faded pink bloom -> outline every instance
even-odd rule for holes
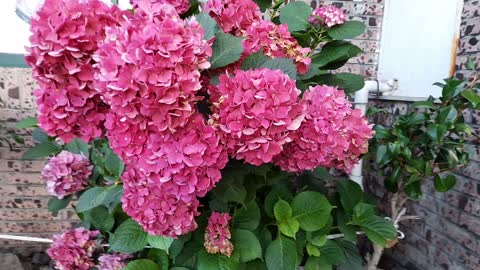
[[[231,33],[238,36],[242,35],[252,23],[262,20],[262,14],[257,4],[251,0],[208,0],[205,5],[205,11],[213,17],[224,32]]]
[[[212,52],[210,45],[204,39],[204,29],[192,18],[184,21],[180,17],[173,6],[166,4],[150,3],[150,1],[138,1],[134,15],[123,20],[120,27],[107,28],[106,39],[100,46],[94,58],[98,61],[97,67],[99,71],[95,76],[98,80],[97,89],[102,95],[114,115],[108,117],[118,119],[123,123],[145,121],[145,125],[160,131],[168,130],[172,132],[185,124],[194,111],[195,94],[201,88],[200,79],[200,69],[205,69],[210,67],[208,59]],[[112,124],[108,124],[106,132],[116,132],[111,130]],[[136,129],[145,130],[147,126],[143,126]]]
[[[304,94],[303,99],[307,106],[305,120],[301,127],[295,132],[293,141],[286,145],[283,152],[273,161],[283,170],[291,172],[301,172],[305,170],[312,170],[319,166],[328,167],[334,167],[345,170],[349,172],[358,161],[359,156],[367,152],[368,148],[368,141],[373,135],[372,127],[362,115],[360,110],[352,109],[350,104],[347,100],[343,91],[339,90],[335,87],[323,85],[321,86],[310,87]]]
[[[186,12],[187,12],[190,7],[190,1],[188,0],[130,0],[130,2],[135,8],[139,3],[143,2],[158,3],[164,4],[163,3],[172,5],[176,10],[178,14],[182,14]]]
[[[117,253],[114,253],[110,254],[105,254],[101,255],[98,259],[99,263],[97,266],[98,270],[122,270],[127,265],[126,260],[127,260],[133,257],[132,256],[128,254]]]
[[[61,199],[84,189],[88,184],[88,179],[92,172],[93,167],[87,157],[82,154],[76,154],[66,151],[62,151],[58,155],[51,158],[42,170],[42,178],[46,183],[49,193]]]
[[[60,1],[56,0],[47,0],[37,14],[31,19],[31,29],[32,35],[30,39],[31,44],[27,49],[26,62],[33,68],[33,76],[37,81],[40,87],[34,92],[37,99],[39,124],[50,136],[58,136],[67,142],[77,137],[87,141],[103,136],[102,127],[105,112],[107,108],[93,88],[94,72],[92,54],[96,51],[98,41],[103,39],[105,28],[116,24],[118,20],[124,13],[115,6],[110,7],[98,0],[87,1],[73,0]]]
[[[87,270],[95,266],[93,262],[92,256],[96,246],[95,238],[99,233],[99,231],[90,231],[84,228],[69,229],[62,234],[53,236],[53,242],[47,252],[50,257],[55,263],[55,268],[61,270]]]
[[[332,5],[326,5],[328,6],[323,6],[315,9],[309,18],[309,22],[316,26],[321,25],[329,27],[342,24],[346,21],[347,17],[342,10]]]
[[[301,47],[298,43],[295,38],[293,38],[288,30],[288,25],[283,24],[277,25],[272,22],[263,20],[254,23],[248,28],[245,34],[246,38],[242,41],[244,48],[244,55],[249,55],[263,50],[264,54],[272,58],[289,58],[293,60],[297,67],[298,72],[301,74],[305,74],[308,70],[311,60],[308,56],[310,49]]]
[[[257,165],[270,162],[274,156],[278,155],[283,150],[283,145],[291,141],[290,133],[300,127],[304,117],[304,105],[299,100],[300,91],[296,87],[295,82],[279,70],[260,69],[245,71],[237,70],[233,76],[221,75],[218,87],[219,94],[213,97],[213,114],[210,120],[213,125],[217,127],[222,138],[231,156],[237,159],[243,159],[250,164]]]
[[[234,247],[230,240],[231,238],[231,233],[229,227],[229,221],[231,220],[231,216],[227,213],[221,213],[213,211],[209,218],[208,223],[204,236],[204,246],[207,252],[213,254],[222,254],[229,257],[231,256],[234,250]]]

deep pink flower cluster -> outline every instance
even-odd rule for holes
[[[231,33],[240,37],[247,29],[251,25],[255,22],[262,20],[262,14],[257,4],[251,0],[208,0],[205,5],[206,12],[213,18],[214,18],[222,30],[227,33]]]
[[[105,41],[100,45],[95,58],[98,62],[97,87],[105,100],[111,106],[111,112],[107,117],[107,136],[112,142],[112,148],[124,158],[140,154],[142,147],[136,149],[132,148],[143,144],[149,129],[153,129],[157,132],[169,131],[173,132],[184,125],[194,112],[195,93],[201,88],[199,69],[209,68],[210,64],[207,59],[213,53],[210,45],[204,39],[204,30],[193,18],[186,21],[181,19],[173,6],[166,4],[151,3],[147,0],[137,2],[138,7],[133,16],[122,21],[120,27],[107,29]]]
[[[313,24],[314,25],[321,25],[329,27],[342,24],[346,21],[347,17],[342,10],[332,5],[326,5],[328,6],[323,6],[315,9],[309,18],[309,22]]]
[[[228,158],[220,141],[220,137],[211,126],[206,125],[202,115],[196,113],[185,127],[178,130],[174,133],[166,132],[152,133],[148,136],[145,146],[144,154],[131,167],[123,177],[125,193],[122,200],[124,210],[148,232],[157,235],[166,235],[175,237],[193,230],[197,227],[194,218],[198,213],[197,208],[199,204],[197,197],[203,197],[220,180],[221,176],[220,170],[226,165]]]
[[[87,1],[71,0],[62,1],[52,0],[46,0],[43,6],[31,21],[32,36],[30,38],[31,45],[27,49],[26,61],[33,69],[33,75],[39,84],[39,88],[34,92],[37,99],[39,124],[46,133],[52,136],[58,136],[67,142],[76,137],[81,137],[85,142],[102,136],[102,125],[106,108],[93,86],[94,72],[92,55],[97,48],[97,43],[104,35],[104,29],[108,26],[115,25],[123,13],[116,6],[110,7],[98,0]]]
[[[349,172],[358,161],[359,155],[366,153],[368,149],[368,141],[373,135],[372,127],[368,124],[366,119],[361,115],[361,111],[356,109],[352,109],[350,104],[346,98],[344,92],[334,87],[324,86],[311,87],[304,94],[303,99],[307,106],[305,120],[301,127],[296,131],[294,140],[285,146],[282,154],[275,159],[275,163],[285,171],[296,172],[314,169],[319,166],[328,167],[334,167],[345,170]]]
[[[242,41],[244,48],[244,55],[249,55],[263,50],[264,54],[272,58],[289,58],[294,61],[300,74],[305,74],[308,70],[311,60],[308,56],[311,49],[301,47],[295,38],[293,38],[288,30],[288,26],[284,24],[277,25],[272,22],[263,20],[254,23],[248,28],[245,34],[246,38]]]
[[[230,257],[234,250],[234,247],[230,240],[231,238],[231,233],[229,227],[229,221],[231,220],[231,216],[227,213],[221,213],[213,211],[209,218],[208,223],[204,236],[204,246],[207,252],[213,254],[222,254],[226,256]]]
[[[56,269],[63,270],[87,270],[95,266],[92,258],[93,252],[96,247],[95,237],[99,234],[99,231],[90,231],[82,227],[74,229],[71,229],[59,235],[53,235],[53,242],[47,252],[50,257],[54,260]]]
[[[163,3],[172,5],[177,11],[180,14],[187,12],[190,7],[190,1],[188,0],[146,0],[152,3]],[[134,7],[138,5],[138,3],[145,2],[145,0],[130,0],[130,2]]]
[[[132,256],[128,254],[117,253],[114,253],[110,254],[105,254],[101,255],[98,259],[99,263],[97,266],[98,270],[123,270],[126,265],[126,260],[131,258]]]
[[[245,161],[254,165],[259,165],[270,162],[272,158],[280,153],[284,144],[291,141],[290,132],[299,129],[304,117],[304,106],[299,101],[300,90],[296,88],[295,81],[291,80],[288,76],[279,70],[260,69],[245,71],[237,70],[233,76],[221,75],[218,87],[219,94],[218,99],[212,101],[214,105],[212,117],[209,121],[217,126],[230,155],[238,159],[245,159]]]
[[[82,154],[75,154],[67,151],[63,151],[59,154],[49,159],[48,163],[45,166],[42,171],[42,178],[46,183],[47,189],[49,193],[61,199],[67,196],[77,192],[85,188],[88,184],[88,179],[92,172],[93,167],[90,163],[89,159]]]

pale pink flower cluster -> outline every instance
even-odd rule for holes
[[[149,129],[159,132],[167,131],[172,132],[183,126],[194,112],[195,93],[201,88],[200,79],[200,69],[208,68],[210,64],[207,59],[211,56],[212,50],[209,44],[204,39],[204,30],[194,19],[182,20],[173,6],[166,4],[151,3],[145,0],[136,2],[138,6],[133,16],[122,21],[120,27],[107,29],[105,41],[100,45],[95,57],[98,62],[97,87],[105,100],[111,106],[111,112],[107,117],[107,136],[112,142],[113,149],[124,158],[140,154],[143,147],[133,148],[139,145],[143,145]]]
[[[234,247],[231,241],[231,233],[229,227],[229,221],[231,220],[231,216],[227,213],[221,213],[213,211],[210,216],[208,222],[204,236],[204,246],[207,252],[213,254],[221,254],[230,257],[234,251]]]
[[[96,242],[95,238],[99,233],[99,231],[90,231],[82,227],[74,229],[71,229],[59,235],[53,235],[53,242],[47,252],[50,257],[54,260],[56,269],[63,270],[87,270],[95,266],[92,257],[94,251],[96,247]]]
[[[177,11],[180,14],[182,14],[188,11],[190,7],[190,0],[148,0],[149,2],[154,3],[163,3],[172,5]],[[130,0],[130,3],[135,6],[139,3],[146,1],[144,0]]]
[[[217,100],[213,100],[213,114],[210,121],[217,126],[230,155],[238,159],[243,159],[250,164],[257,165],[270,162],[274,156],[278,155],[282,150],[283,145],[291,141],[290,133],[300,127],[304,117],[304,106],[299,101],[300,90],[296,88],[295,81],[291,80],[288,76],[279,70],[260,69],[245,71],[237,70],[233,76],[221,75],[218,87],[219,95]]]
[[[317,26],[321,25],[329,27],[342,24],[346,21],[347,17],[342,10],[332,5],[326,5],[328,6],[323,6],[315,9],[309,18],[310,23]]]
[[[272,22],[262,20],[254,23],[248,28],[245,34],[246,38],[242,41],[244,49],[244,55],[249,55],[261,51],[267,56],[274,58],[289,58],[293,60],[296,65],[297,69],[300,74],[305,74],[308,70],[311,60],[309,57],[310,49],[301,47],[295,38],[293,38],[288,30],[288,26],[284,24],[277,25]]]
[[[146,143],[144,153],[135,164],[131,164],[130,169],[123,177],[125,193],[122,199],[124,211],[140,224],[147,232],[157,235],[166,235],[174,237],[189,232],[197,227],[194,218],[198,213],[197,208],[199,204],[197,197],[204,197],[221,178],[220,170],[224,168],[228,160],[219,136],[211,126],[206,125],[202,115],[194,114],[185,127],[178,130],[174,133],[167,132],[150,134]]]
[[[251,25],[255,22],[262,20],[262,14],[257,4],[251,0],[208,0],[204,7],[207,13],[213,18],[214,18],[222,30],[227,33],[231,33],[240,37],[247,29]]]
[[[97,43],[104,35],[104,29],[108,26],[115,25],[118,19],[124,13],[115,6],[110,7],[98,0],[87,1],[71,0],[62,1],[54,0],[46,0],[43,6],[31,21],[31,29],[32,35],[30,39],[31,45],[27,49],[26,61],[33,69],[33,75],[40,87],[34,92],[37,99],[39,124],[46,133],[52,136],[58,136],[67,142],[79,136],[86,142],[103,135],[102,126],[107,108],[98,94],[93,88],[94,72],[92,55],[97,48]]]
[[[98,259],[99,263],[97,266],[98,270],[122,270],[127,265],[126,260],[130,259],[132,256],[128,254],[117,253],[114,253],[110,254],[105,254],[101,255]]]
[[[66,151],[62,151],[57,156],[51,157],[43,169],[41,175],[46,184],[48,192],[60,199],[84,189],[88,184],[88,179],[92,172],[93,167],[90,163],[89,159],[82,154],[76,154]]]
[[[328,167],[335,167],[349,172],[358,161],[358,157],[362,154],[366,153],[368,149],[368,141],[373,135],[372,128],[361,114],[360,110],[351,108],[351,105],[346,98],[344,92],[334,87],[325,86],[320,86],[310,87],[304,94],[303,99],[307,106],[305,120],[301,126],[295,133],[295,137],[293,141],[285,146],[284,150],[280,156],[276,157],[274,162],[283,170],[293,172],[301,172],[305,170],[312,170],[319,166]]]

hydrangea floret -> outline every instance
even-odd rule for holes
[[[112,253],[110,254],[105,254],[101,255],[98,259],[99,264],[97,266],[98,270],[120,270],[124,269],[127,264],[126,260],[130,259],[132,256],[128,254],[116,253]]]
[[[312,14],[309,18],[309,22],[315,25],[322,25],[327,27],[331,27],[337,25],[343,24],[347,19],[347,17],[344,12],[340,9],[332,5],[327,5],[315,9]]]
[[[227,213],[212,212],[211,216],[209,218],[204,237],[204,246],[207,252],[213,254],[222,254],[229,257],[231,256],[234,250],[234,247],[230,240],[231,238],[231,233],[229,227],[229,221],[231,220],[231,216]]]

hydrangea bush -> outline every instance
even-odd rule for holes
[[[358,269],[363,264],[356,245],[360,233],[378,245],[385,245],[396,239],[396,231],[390,222],[376,215],[374,207],[356,183],[329,175],[328,168],[349,172],[368,148],[368,141],[374,133],[361,112],[353,108],[347,95],[363,87],[363,79],[357,75],[333,71],[362,51],[347,40],[363,33],[362,22],[348,21],[342,11],[328,5],[312,10],[305,2],[234,0],[222,1],[132,0],[133,10],[123,10],[96,0],[47,0],[31,22],[32,36],[26,59],[37,82],[38,122],[29,118],[20,125],[39,127],[32,132],[37,145],[25,153],[25,159],[51,157],[41,174],[52,197],[48,208],[55,213],[72,204],[81,221],[77,226],[57,236],[48,252],[58,269],[201,269],[251,269],[288,270],[303,266],[307,269],[327,269],[339,264],[345,269]],[[336,180],[336,190],[326,190],[322,182]],[[331,235],[343,234],[339,239]]]

